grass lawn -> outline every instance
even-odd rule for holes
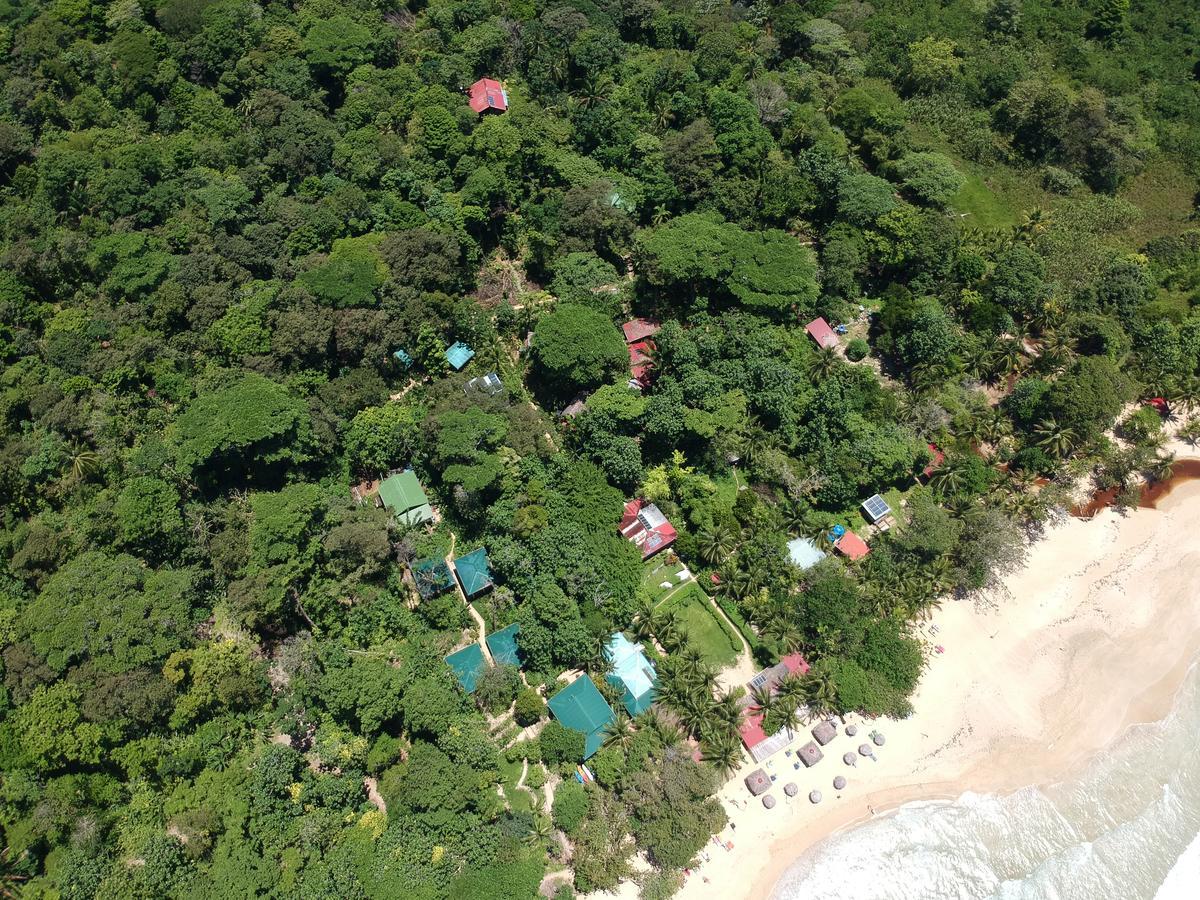
[[[687,567],[681,562],[669,563],[665,552],[647,561],[644,565],[642,580],[644,586],[656,604],[668,593],[673,590],[681,584],[676,576]],[[664,589],[661,585],[670,581],[670,587]]]
[[[740,642],[736,644],[723,623],[716,618],[718,614],[712,607],[705,594],[696,584],[691,583],[667,600],[661,609],[675,611],[681,628],[687,633],[690,644],[698,649],[710,665],[719,668],[734,664],[741,649]]]

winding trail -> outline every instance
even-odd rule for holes
[[[471,605],[462,589],[457,577],[455,575],[454,582],[456,592],[466,607],[469,613],[476,623],[479,636],[477,642],[480,647],[485,658],[490,666],[494,666],[495,662],[491,654],[486,641],[487,629],[486,623],[481,614]],[[453,562],[453,556],[456,543],[456,534],[451,530],[451,538],[450,547],[445,559],[446,565],[454,573]]]

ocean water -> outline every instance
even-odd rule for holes
[[[954,802],[914,803],[816,845],[790,867],[775,888],[774,900],[934,900],[992,898],[999,900],[1193,900],[1200,897],[1200,666],[1193,665],[1167,718],[1157,723],[1135,726],[1069,780],[1044,788],[1029,787],[1005,796],[966,794]]]

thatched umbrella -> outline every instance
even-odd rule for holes
[[[837,790],[841,790],[846,787],[847,781],[845,777],[838,775],[833,780],[833,787]]]
[[[857,726],[853,724],[846,725],[845,731],[846,735],[853,737],[857,734]]]
[[[810,802],[814,804],[819,804],[822,799],[822,793],[818,790],[812,790],[809,795]]]
[[[844,763],[849,766],[856,766],[857,758],[853,752],[849,751],[844,754],[843,759]]]
[[[870,744],[865,743],[860,745],[858,749],[859,754],[864,757],[868,757],[873,755],[873,749]]]
[[[880,733],[874,733],[872,736],[872,740],[876,746],[883,746],[885,743],[885,736]]]
[[[745,777],[744,781],[747,788],[754,797],[763,794],[770,788],[771,782],[764,770],[757,769]]]
[[[772,809],[776,806],[776,801],[773,795],[769,795],[762,796],[762,803],[765,808]]]
[[[811,732],[813,737],[818,744],[822,746],[826,745],[836,737],[837,733],[837,729],[833,722],[829,721],[823,721],[814,727]]]
[[[823,758],[823,754],[815,742],[810,741],[798,749],[797,754],[805,767],[810,767],[814,765]]]
[[[784,791],[787,796],[792,797],[796,796],[798,792],[798,787],[794,782],[790,782],[784,786]]]

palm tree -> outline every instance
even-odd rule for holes
[[[726,728],[736,729],[740,723],[742,715],[742,710],[739,693],[742,689],[738,688],[735,692],[731,692],[723,695],[717,699],[713,708],[713,719]]]
[[[544,847],[553,834],[553,828],[551,822],[543,815],[535,814],[529,825],[524,841],[526,845],[531,848]]]
[[[1196,417],[1188,420],[1181,428],[1178,433],[1179,438],[1194,447],[1200,443],[1200,417]]]
[[[629,717],[623,714],[618,714],[603,729],[604,746],[617,746],[623,750],[628,748],[634,733]]]
[[[815,715],[822,716],[833,710],[836,702],[836,689],[832,678],[819,667],[804,676],[803,684],[804,692],[804,702]]]
[[[752,706],[765,716],[774,705],[774,696],[769,688],[761,685],[754,688],[751,693]]]
[[[1011,378],[1017,375],[1024,368],[1026,361],[1023,347],[1019,341],[1011,339],[1003,342],[996,351],[996,365],[999,373],[1006,378]]]
[[[796,705],[790,703],[776,702],[763,718],[763,728],[766,733],[773,734],[780,730],[786,729],[791,733],[800,723],[799,713]]]
[[[92,474],[100,465],[100,456],[96,451],[83,444],[73,449],[71,457],[71,467],[73,475],[77,480],[82,481]]]
[[[1032,243],[1046,232],[1052,223],[1054,217],[1050,211],[1040,207],[1037,207],[1025,214],[1021,222],[1014,230],[1014,237],[1026,243]]]
[[[1176,461],[1174,453],[1163,456],[1156,456],[1154,460],[1147,470],[1147,475],[1152,482],[1160,482],[1169,480],[1173,474]]]
[[[788,707],[796,707],[805,701],[805,689],[802,675],[789,674],[776,685],[776,701]]]
[[[713,765],[722,776],[726,777],[738,768],[742,760],[742,749],[739,739],[728,733],[718,733],[711,738],[702,742],[702,756],[705,761]]]
[[[643,598],[639,607],[632,620],[635,636],[640,640],[650,640],[654,638],[657,628],[661,621],[660,615],[657,611],[654,602],[648,598]]]
[[[1051,372],[1058,371],[1070,364],[1076,354],[1074,339],[1062,330],[1051,330],[1044,334],[1041,343],[1041,352],[1039,360]]]
[[[838,367],[840,362],[837,353],[833,348],[821,347],[816,352],[809,360],[807,366],[808,375],[814,382],[819,383],[827,379]]]
[[[694,683],[705,669],[705,663],[703,655],[695,646],[688,646],[679,654],[681,675]]]
[[[710,528],[702,530],[697,537],[698,552],[701,559],[706,565],[716,566],[725,562],[736,551],[735,537],[731,530],[723,524],[717,524]]]
[[[783,614],[777,613],[768,622],[763,631],[764,636],[774,642],[783,653],[791,653],[799,650],[802,642],[802,635],[797,625]]]
[[[965,482],[965,467],[963,463],[956,460],[944,465],[932,474],[929,485],[939,494],[944,497],[957,495],[961,492]]]
[[[1060,426],[1058,422],[1052,418],[1044,420],[1035,427],[1034,431],[1038,438],[1037,446],[1059,459],[1066,458],[1072,450],[1077,440],[1075,432],[1068,427]]]

